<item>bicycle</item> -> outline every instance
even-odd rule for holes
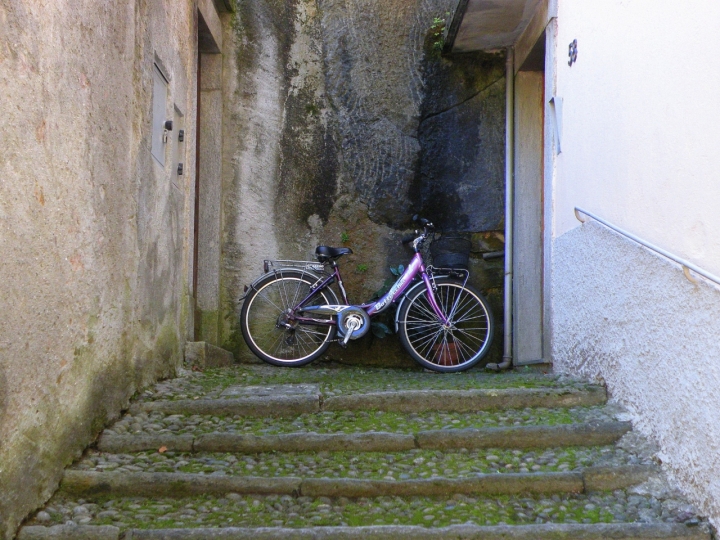
[[[435,228],[430,221],[416,218],[423,230],[403,239],[402,244],[411,243],[415,254],[408,266],[385,295],[377,300],[354,306],[348,300],[337,260],[344,255],[353,253],[350,248],[318,246],[315,254],[318,262],[300,261],[264,261],[265,273],[246,289],[241,314],[241,329],[245,341],[254,354],[267,363],[278,366],[302,366],[320,357],[335,339],[344,347],[352,340],[361,338],[370,330],[372,317],[396,304],[395,327],[403,346],[415,361],[424,367],[438,372],[454,372],[466,370],[479,362],[489,350],[493,332],[493,318],[486,299],[467,283],[470,274],[467,269],[425,267],[421,249]],[[336,294],[330,286],[336,282],[344,303],[339,302]]]

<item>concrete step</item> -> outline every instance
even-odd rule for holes
[[[583,407],[601,405],[607,401],[604,387],[592,386],[582,389],[572,388],[501,388],[458,390],[408,390],[327,396],[320,392],[319,386],[303,385],[277,385],[269,386],[243,387],[244,395],[232,398],[208,399],[161,400],[138,403],[132,406],[129,412],[135,414],[140,412],[191,415],[226,415],[291,417],[313,412],[355,410],[376,410],[388,412],[474,412],[487,410],[520,409],[530,407],[558,408],[563,407]],[[294,387],[301,387],[303,391],[299,392]]]
[[[202,369],[214,367],[228,367],[233,365],[234,361],[234,357],[231,352],[206,342],[186,342],[184,355],[185,365],[188,368]]]
[[[605,523],[599,524],[549,524],[482,526],[469,524],[435,528],[415,526],[318,527],[297,529],[289,528],[207,528],[185,529],[132,529],[123,534],[119,528],[110,526],[60,526],[50,527],[34,526],[22,528],[18,540],[138,540],[331,540],[536,540],[604,540],[608,538],[630,540],[653,539],[676,540],[711,540],[711,533],[707,525],[694,526],[666,523]]]

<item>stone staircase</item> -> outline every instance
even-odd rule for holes
[[[296,370],[253,365],[206,370],[161,383],[137,398],[127,413],[100,436],[97,445],[66,471],[58,493],[19,532],[18,539],[358,539],[585,539],[618,538],[711,539],[710,526],[669,486],[656,461],[654,448],[631,430],[620,407],[607,405],[604,388],[527,370],[499,375],[472,372],[451,375],[320,365]]]

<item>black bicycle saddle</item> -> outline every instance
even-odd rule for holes
[[[325,262],[332,259],[336,259],[346,254],[351,254],[354,252],[349,248],[341,247],[337,248],[326,246],[317,246],[315,253],[316,258],[321,262]]]

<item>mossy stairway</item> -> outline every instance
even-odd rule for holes
[[[531,371],[494,375],[476,372],[441,376],[422,372],[319,365],[294,370],[253,365],[208,370],[161,383],[137,398],[127,413],[100,436],[97,445],[66,471],[58,493],[19,531],[20,540],[52,538],[92,539],[410,539],[585,539],[620,538],[711,539],[710,528],[666,481],[656,461],[653,447],[633,432],[619,407],[607,405],[604,388]]]

